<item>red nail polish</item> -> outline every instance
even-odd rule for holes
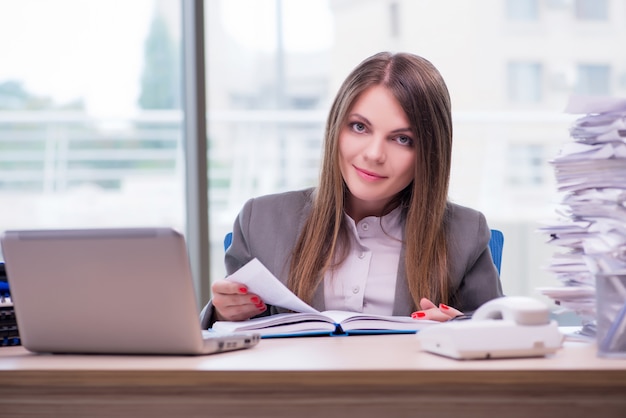
[[[426,313],[419,311],[411,314],[411,316],[413,319],[422,318],[426,316]]]
[[[247,293],[247,288],[245,287],[241,287],[238,289],[240,293],[245,294]]]
[[[265,304],[262,303],[258,306],[256,307],[261,311],[265,311],[266,309],[266,308]]]
[[[440,309],[446,310],[450,309],[450,307],[442,303],[438,306],[440,306]]]
[[[251,302],[256,305],[260,303],[261,302],[259,298],[255,296],[253,297],[251,297]]]

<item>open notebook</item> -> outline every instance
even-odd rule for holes
[[[325,335],[330,336],[400,333],[414,333],[423,328],[439,322],[428,320],[417,320],[407,316],[391,316],[344,311],[330,310],[320,312],[300,299],[273,275],[258,259],[254,258],[232,274],[226,277],[225,280],[246,285],[249,291],[260,296],[267,303],[293,312],[255,318],[245,321],[218,321],[213,324],[213,330],[224,332],[257,332],[264,338],[271,338]]]
[[[142,354],[207,354],[251,347],[258,343],[260,337],[255,333],[219,333],[201,330],[197,305],[184,236],[169,228],[123,228],[113,229],[6,231],[0,239],[22,344],[27,349],[34,352],[59,353]]]

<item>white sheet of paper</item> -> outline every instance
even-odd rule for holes
[[[231,275],[226,277],[225,280],[243,284],[247,286],[250,293],[256,293],[267,304],[277,306],[298,312],[314,313],[318,311],[310,306],[300,299],[278,280],[258,259],[255,258]]]

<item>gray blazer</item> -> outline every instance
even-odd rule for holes
[[[244,206],[234,223],[232,244],[226,252],[225,263],[227,274],[231,274],[256,257],[264,265],[283,283],[287,283],[291,250],[295,247],[297,239],[311,208],[314,189],[306,189],[250,199]],[[449,203],[447,211],[450,284],[451,295],[456,295],[454,307],[465,312],[473,311],[482,304],[491,299],[502,296],[501,283],[488,246],[490,231],[483,214],[475,210],[458,205]],[[417,310],[410,296],[405,275],[404,248],[401,253],[397,277],[393,315],[406,316]],[[210,301],[201,312],[201,320],[203,328],[208,328],[213,322],[213,307]],[[324,285],[318,287],[311,305],[320,311],[324,311]],[[270,306],[261,316],[285,312],[281,308]]]

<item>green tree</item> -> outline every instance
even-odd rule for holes
[[[144,52],[144,66],[141,81],[141,92],[138,102],[141,109],[175,109],[180,107],[180,85],[179,74],[180,60],[178,51],[170,35],[165,21],[162,16],[157,13],[152,21],[149,33],[145,43]]]

